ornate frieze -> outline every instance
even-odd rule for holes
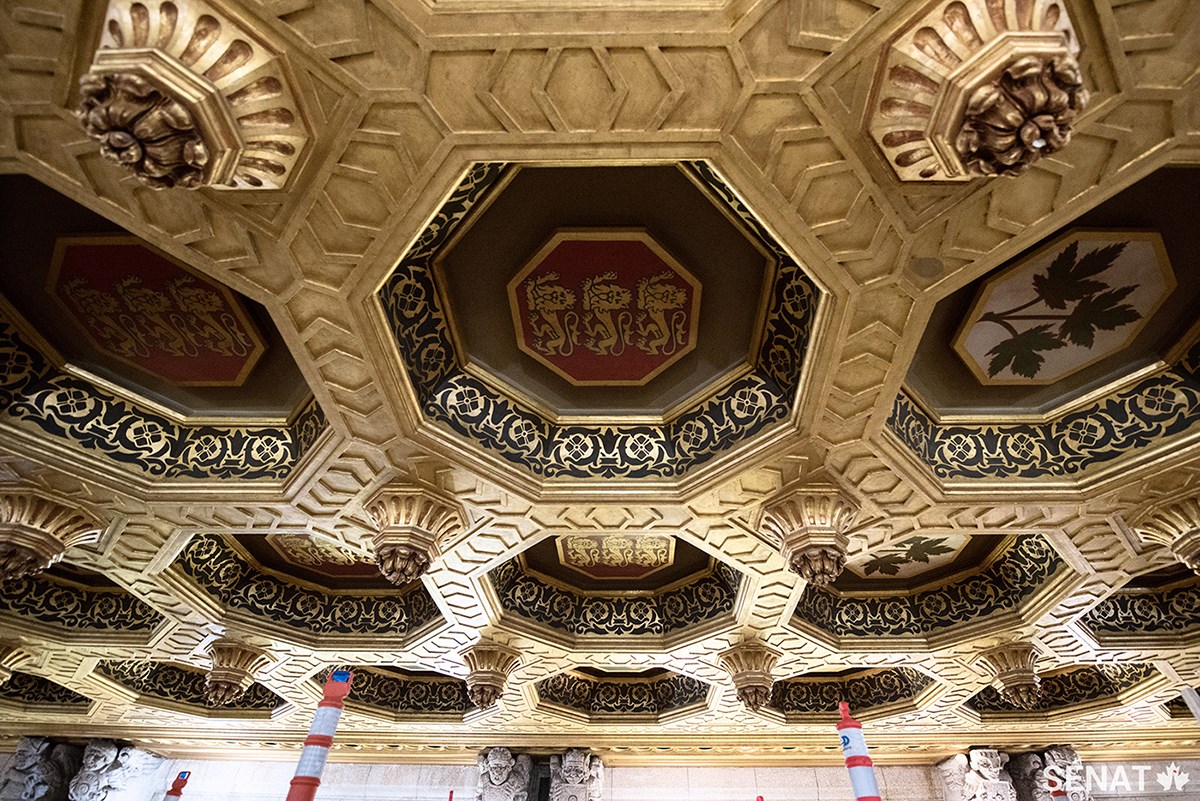
[[[719,562],[711,574],[653,596],[613,597],[589,596],[549,584],[523,571],[518,560],[514,559],[499,566],[488,574],[503,609],[555,629],[578,636],[667,635],[716,619],[733,611],[740,583],[740,574]]]
[[[985,569],[955,582],[910,594],[862,597],[839,594],[831,590],[814,588],[804,592],[797,605],[794,620],[799,624],[812,626],[836,637],[891,637],[932,635],[963,624],[1017,609],[1063,568],[1064,564],[1055,552],[1039,535],[1021,535],[1008,550]]]
[[[981,660],[989,669],[998,685],[998,692],[1005,701],[1013,706],[1024,709],[1034,709],[1038,706],[1040,680],[1034,669],[1036,653],[1032,645],[1025,643],[1008,643],[985,651],[981,656]]]
[[[104,525],[91,514],[56,502],[32,493],[9,489],[0,491],[0,582],[40,573],[61,559],[66,549],[95,542]]]
[[[561,756],[556,754],[550,757],[550,801],[601,801],[603,794],[603,784],[604,766],[600,757],[580,748],[572,748],[566,750]]]
[[[657,720],[663,715],[703,704],[707,699],[710,688],[706,683],[690,677],[668,672],[646,678],[635,676],[625,677],[615,674],[600,678],[577,672],[565,672],[538,682],[536,688],[539,701],[573,710],[591,719],[639,717]]]
[[[479,776],[475,799],[479,801],[528,801],[530,788],[530,778],[532,767],[531,758],[524,754],[514,756],[506,747],[494,747],[481,752],[476,760]]]
[[[461,532],[465,524],[465,516],[459,507],[421,487],[387,487],[365,505],[365,510],[375,523],[378,531],[373,540],[376,561],[382,575],[397,586],[404,586],[420,577],[439,554],[439,541]]]
[[[1120,590],[1095,605],[1082,619],[1083,625],[1103,639],[1104,635],[1146,636],[1187,634],[1200,630],[1200,618],[1196,614],[1196,609],[1200,608],[1200,584],[1193,583],[1156,590],[1133,592]]]
[[[10,677],[0,688],[0,699],[25,706],[41,706],[52,707],[55,712],[71,711],[76,712],[86,712],[92,703],[91,699],[57,683],[36,675],[16,671],[11,673]]]
[[[353,691],[348,701],[352,705],[386,713],[391,716],[429,718],[447,718],[460,719],[471,707],[467,686],[462,680],[452,677],[379,666],[353,666],[355,673]],[[323,685],[329,671],[321,671],[312,680]]]
[[[141,182],[153,188],[279,189],[285,186],[311,136],[294,91],[281,46],[264,38],[263,29],[251,28],[215,0],[191,0],[186,3],[147,3],[136,0],[109,0],[101,42],[89,70],[80,80],[80,100],[75,114],[89,136],[99,142],[103,156],[134,173]]]
[[[462,658],[468,669],[467,684],[469,694],[472,701],[478,708],[485,709],[494,705],[502,694],[508,677],[520,662],[520,653],[513,649],[495,642],[482,639],[462,652]]]
[[[771,672],[782,653],[758,641],[747,641],[723,652],[719,657],[721,665],[730,675],[735,686],[738,699],[750,710],[757,711],[770,701],[774,682]]]
[[[1185,564],[1195,572],[1200,573],[1200,496],[1189,497],[1152,509],[1134,523],[1134,529],[1147,540],[1167,547]]]
[[[844,568],[848,538],[846,533],[857,517],[859,507],[837,487],[831,484],[820,483],[805,486],[766,506],[763,511],[762,528],[779,543],[782,555],[792,570],[814,586],[827,587],[840,576]]]
[[[967,702],[969,706],[979,712],[1002,712],[1021,713],[1029,710],[1052,711],[1104,700],[1116,699],[1120,694],[1158,675],[1153,665],[1132,663],[1116,665],[1082,666],[1054,672],[1041,677],[1039,694],[1033,706],[1023,706],[991,687],[984,688]]]
[[[210,692],[207,672],[193,668],[164,662],[136,660],[107,660],[99,662],[96,668],[97,673],[143,696],[203,708],[215,705]],[[224,710],[274,710],[286,702],[261,684],[252,683],[242,692],[222,704]]]
[[[189,576],[225,606],[292,628],[314,634],[375,634],[402,635],[413,632],[439,617],[438,609],[423,585],[417,584],[402,592],[370,594],[332,594],[294,584],[260,572],[217,534],[202,534],[191,538],[175,563]]]
[[[871,134],[900,180],[962,181],[973,177],[1018,174],[1042,157],[1061,150],[1070,140],[1073,122],[1088,100],[1077,61],[1079,42],[1061,0],[937,0],[909,20],[884,48],[884,58],[875,83],[868,126]]]
[[[124,589],[103,587],[82,587],[72,583],[44,574],[36,576],[27,576],[7,582],[0,596],[0,609],[35,620],[78,632],[148,632],[163,623],[164,618],[149,605]]]
[[[840,701],[851,701],[856,709],[865,711],[894,704],[914,702],[935,682],[930,676],[913,668],[900,667],[896,668],[867,669],[844,677],[817,676],[811,677],[803,676],[776,682],[770,701],[770,706],[782,712],[789,718],[804,719],[836,712]]]
[[[80,769],[83,749],[77,745],[57,743],[42,737],[23,737],[18,741],[12,763],[0,786],[0,801],[67,801],[70,780]]]
[[[227,638],[220,638],[209,645],[209,653],[212,663],[206,682],[206,697],[210,706],[226,706],[233,703],[245,693],[254,682],[256,674],[271,663],[272,657],[268,651]]]

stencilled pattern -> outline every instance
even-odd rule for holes
[[[109,660],[98,662],[96,669],[98,673],[142,695],[199,707],[211,708],[206,699],[206,673],[193,668],[162,662],[131,660]],[[230,710],[274,710],[286,702],[261,684],[253,683],[235,700],[220,708]]]
[[[10,679],[0,686],[0,699],[13,703],[25,705],[51,705],[69,711],[85,712],[92,704],[91,699],[57,683],[39,676],[18,671],[13,673]]]
[[[819,297],[816,287],[706,162],[689,162],[685,166],[778,260],[779,267],[769,304],[766,333],[759,352],[757,369],[663,425],[559,425],[550,423],[459,368],[433,280],[432,261],[454,230],[503,174],[506,164],[476,164],[445,203],[380,291],[379,299],[425,414],[509,460],[545,478],[560,477],[646,478],[680,476],[785,417],[793,403]]]
[[[598,597],[585,595],[547,584],[523,572],[516,559],[495,568],[489,575],[503,609],[525,618],[577,636],[665,635],[730,614],[735,604],[740,581],[736,570],[719,563],[712,573],[678,588],[657,595],[640,597]]]
[[[689,677],[673,674],[642,681],[626,679],[606,680],[569,672],[556,675],[537,683],[536,688],[540,700],[585,713],[590,716],[614,715],[655,716],[704,703],[708,697],[709,685]]]
[[[1017,609],[1023,600],[1033,594],[1064,567],[1064,563],[1047,543],[1038,535],[1018,536],[1012,547],[986,570],[941,587],[900,596],[870,597],[839,596],[836,592],[809,587],[796,606],[795,620],[818,628],[837,637],[891,637],[934,634],[958,625]]]
[[[400,635],[414,632],[441,616],[423,584],[418,583],[393,593],[365,594],[329,594],[302,587],[259,572],[217,534],[201,534],[192,538],[175,563],[221,603],[231,608],[256,615],[282,625],[316,634],[384,634]]]
[[[1117,592],[1101,601],[1082,618],[1083,625],[1100,635],[1176,634],[1200,630],[1200,617],[1196,614],[1200,606],[1200,583],[1189,586],[1176,587],[1159,591]]]
[[[411,674],[391,668],[378,668],[370,666],[353,666],[346,668],[355,671],[349,703],[393,713],[459,717],[473,707],[468,695],[466,682],[452,677]],[[329,671],[323,671],[312,678],[314,682],[323,685]]]
[[[1200,419],[1200,346],[1196,347],[1176,366],[1087,407],[1042,424],[983,425],[939,425],[903,392],[897,397],[888,424],[890,430],[930,468],[938,478],[957,479],[1067,477],[1157,443],[1188,430]]]
[[[104,392],[88,382],[59,371],[22,339],[11,324],[0,318],[0,363],[6,368],[0,387],[0,412],[11,419],[33,425],[48,434],[135,468],[150,476],[168,478],[221,479],[283,479],[289,474],[326,428],[326,418],[314,399],[307,404],[290,427],[230,427],[182,425]]]
[[[164,618],[149,605],[137,597],[122,589],[85,588],[41,574],[12,580],[4,584],[0,597],[0,609],[31,619],[75,631],[108,631],[139,632],[150,631],[164,622]]]
[[[890,704],[913,701],[932,685],[934,680],[926,674],[911,668],[901,667],[870,670],[844,678],[799,678],[775,682],[769,705],[789,716],[836,713],[840,702],[852,699],[856,710],[867,710]]]
[[[1081,666],[1041,677],[1039,701],[1034,711],[1052,711],[1106,699],[1113,698],[1158,674],[1153,665],[1139,664]],[[980,712],[1007,712],[1022,714],[1025,710],[1005,700],[995,688],[989,686],[980,691],[967,702],[968,707]]]

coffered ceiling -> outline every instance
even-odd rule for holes
[[[0,9],[0,187],[5,207],[0,245],[0,492],[9,524],[41,502],[83,518],[55,567],[3,583],[0,606],[0,735],[117,736],[167,754],[293,754],[331,668],[357,671],[332,758],[472,761],[479,747],[594,747],[610,761],[836,762],[836,700],[855,704],[879,762],[929,762],[975,743],[1011,749],[1070,741],[1085,754],[1198,753],[1200,732],[1179,701],[1181,687],[1200,685],[1200,579],[1191,568],[1200,521],[1200,383],[1195,164],[1200,162],[1200,5],[1187,0],[960,3],[979,23],[951,55],[970,60],[1006,13],[1014,33],[1061,36],[1055,80],[1075,87],[1062,59],[1079,54],[1069,144],[1044,119],[1016,132],[997,158],[1033,160],[1020,175],[989,178],[947,170],[978,164],[980,137],[913,145],[910,120],[981,113],[910,34],[958,12],[896,0],[727,0],[549,4],[526,0],[175,0],[176,18],[155,3],[18,0]],[[73,114],[79,101],[100,102],[128,38],[179,62],[200,13],[248,48],[245,65],[230,68],[216,47],[191,57],[211,93],[194,105],[212,160],[144,183],[103,155]],[[219,638],[245,645],[253,666],[237,701],[211,706],[204,687]],[[821,527],[845,571],[794,573],[790,539]],[[1006,657],[1042,676],[1038,703],[1022,709],[1000,679]],[[775,683],[750,704],[735,654],[756,653]],[[476,691],[486,653],[501,684],[495,705]],[[103,146],[130,164],[141,158],[111,134]],[[113,119],[84,116],[92,135]]]

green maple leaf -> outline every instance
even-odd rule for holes
[[[1130,304],[1120,302],[1138,287],[1134,285],[1108,291],[1082,299],[1067,318],[1060,325],[1060,335],[1074,344],[1090,348],[1094,343],[1094,335],[1097,330],[1112,330],[1140,319],[1142,315]]]
[[[1039,353],[1064,347],[1064,342],[1050,331],[1051,324],[1042,324],[1023,331],[996,345],[986,354],[993,357],[988,368],[989,376],[994,377],[1009,365],[1014,374],[1030,378],[1035,376],[1044,362],[1044,357]]]
[[[883,575],[893,576],[898,575],[900,568],[909,561],[905,554],[897,553],[891,553],[878,556],[873,558],[864,565],[865,573],[870,576],[875,573],[879,573]]]
[[[1034,289],[1045,304],[1052,309],[1065,309],[1067,302],[1081,299],[1108,288],[1104,283],[1089,279],[1107,270],[1123,251],[1127,243],[1122,242],[1097,248],[1078,258],[1078,242],[1072,242],[1054,259],[1044,274],[1036,274],[1033,279]]]
[[[907,558],[912,561],[926,563],[930,562],[930,557],[944,554],[953,553],[955,549],[944,545],[946,538],[931,538],[919,537],[909,541]]]

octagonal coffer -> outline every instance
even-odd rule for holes
[[[474,165],[381,287],[377,299],[423,415],[479,447],[542,478],[674,478],[746,442],[788,416],[794,405],[821,292],[707,163],[691,162],[675,166],[519,167],[503,164]]]

